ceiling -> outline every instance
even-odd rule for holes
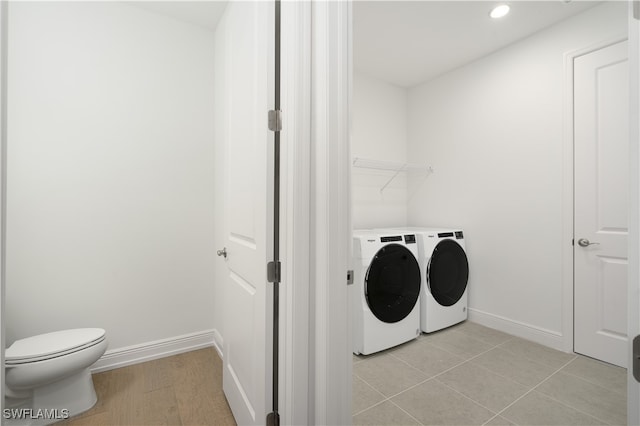
[[[168,1],[132,1],[131,4],[156,13],[194,24],[212,31],[215,29],[222,15],[227,4],[227,0],[211,0],[189,1]]]
[[[489,9],[502,2],[482,0],[463,1],[449,0],[377,1],[355,0],[353,4],[353,57],[355,70],[402,87],[410,87],[432,79],[437,76],[488,54],[551,25],[601,3],[597,1],[581,0],[558,0],[547,1],[508,0],[512,12],[505,17],[497,20],[489,18]],[[210,30],[215,30],[227,4],[227,0],[161,1],[135,1],[130,3],[147,10],[197,25]]]
[[[355,70],[402,87],[411,87],[486,55],[558,22],[601,3],[593,1],[507,1],[511,6],[511,13],[502,19],[491,19],[488,15],[492,7],[503,2],[475,0],[471,1],[355,1],[353,5],[353,58]]]

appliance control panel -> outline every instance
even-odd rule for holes
[[[416,242],[416,236],[413,234],[409,234],[411,235],[404,235],[404,239],[406,244],[415,244]]]

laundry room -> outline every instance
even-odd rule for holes
[[[626,364],[626,348],[618,358],[592,353],[577,346],[582,322],[577,291],[574,311],[573,241],[574,219],[574,113],[582,103],[577,57],[624,40],[626,32],[626,5],[619,2],[510,2],[510,14],[494,20],[488,15],[497,2],[357,2],[353,5],[353,95],[352,172],[353,226],[355,230],[413,227],[433,227],[463,231],[468,267],[468,324],[456,335],[487,338],[494,331],[541,345],[568,355],[576,352],[617,365]],[[626,344],[626,285],[623,259],[604,273],[614,284],[616,292],[605,311],[619,311],[605,321],[614,341]],[[626,233],[626,219],[613,211],[626,211],[626,205],[613,201],[599,210],[616,232]],[[372,387],[389,399],[390,395],[362,377],[367,375],[360,356],[354,358],[354,395]],[[612,163],[616,182],[626,182],[626,151],[620,151],[600,161]],[[362,423],[365,403],[354,402],[354,412]],[[578,248],[587,251],[598,247],[598,236]],[[436,333],[420,335],[419,341],[445,339]],[[610,191],[625,197],[626,186]],[[611,126],[625,128],[625,121],[613,121]],[[615,70],[598,83],[619,74]],[[423,421],[415,416],[408,421]],[[379,407],[389,404],[378,400]],[[574,313],[576,345],[574,349]]]

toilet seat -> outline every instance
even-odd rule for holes
[[[83,328],[81,329],[75,329],[59,331],[35,336],[15,341],[5,352],[5,365],[18,365],[51,359],[79,351],[95,345],[105,340],[106,336],[105,330],[97,328]]]

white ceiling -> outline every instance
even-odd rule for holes
[[[215,0],[183,1],[178,0],[174,1],[134,1],[129,3],[150,11],[200,26],[213,31],[221,17],[227,4],[227,0]]]
[[[475,0],[471,1],[356,1],[353,5],[353,51],[354,69],[369,75],[402,87],[410,87],[429,80],[441,74],[477,59],[562,20],[579,13],[600,3],[592,1],[536,1],[510,0],[505,2],[511,5],[511,14],[497,20],[488,17],[491,7],[504,2]]]
[[[477,59],[560,21],[601,3],[597,1],[568,1],[557,0],[547,1],[507,0],[512,12],[504,18],[497,20],[489,18],[488,13],[492,7],[503,2],[482,0],[463,1],[449,0],[377,1],[355,0],[353,4],[353,53],[355,70],[402,87],[410,87],[429,80],[441,74]],[[197,25],[214,31],[227,5],[227,0],[162,1],[135,1],[130,3],[147,10]]]

